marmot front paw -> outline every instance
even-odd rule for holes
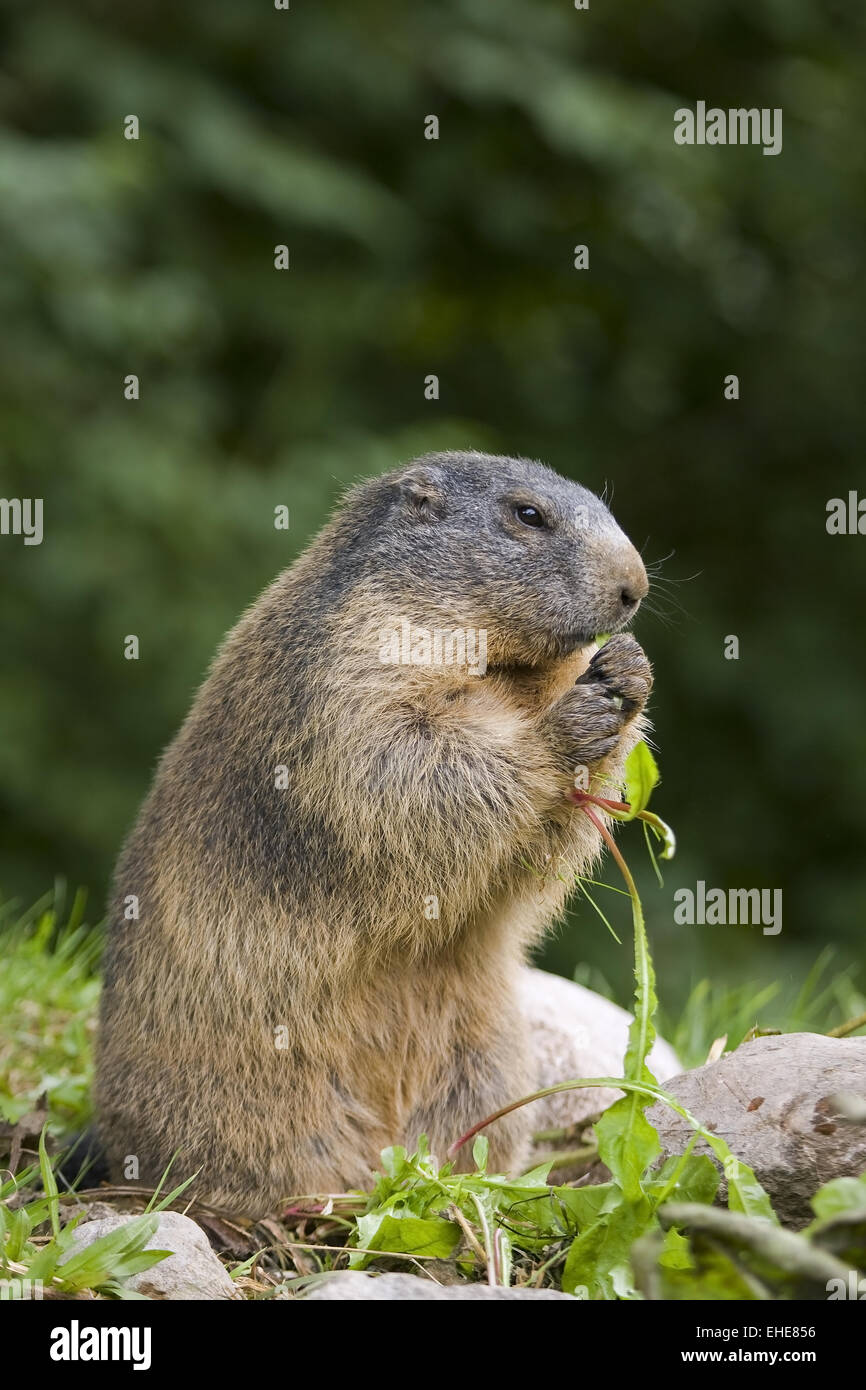
[[[650,663],[636,639],[628,633],[612,636],[596,654],[586,672],[556,704],[551,713],[563,742],[571,766],[596,763],[614,751],[626,726],[643,708],[651,691],[653,678]]]

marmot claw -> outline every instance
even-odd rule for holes
[[[640,711],[648,699],[653,683],[653,677],[651,664],[637,641],[631,634],[622,633],[612,636],[593,658],[588,669],[578,681],[577,685],[602,684],[611,696],[621,699],[624,713],[630,716]]]
[[[611,638],[593,659],[588,669],[554,707],[554,717],[567,749],[566,755],[571,765],[596,763],[615,751],[626,726],[644,707],[652,687],[652,673],[649,661],[635,639],[630,634],[620,634]]]

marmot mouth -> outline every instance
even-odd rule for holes
[[[589,632],[582,630],[555,634],[555,639],[571,652],[581,648],[592,646],[601,647],[613,634],[618,633],[629,627],[634,617],[633,613],[622,617],[617,621],[610,623],[605,627],[598,627]]]
[[[555,634],[555,639],[567,652],[573,652],[597,643],[597,637],[595,632],[576,631]]]

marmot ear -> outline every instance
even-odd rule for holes
[[[446,511],[444,480],[440,472],[429,466],[417,466],[408,471],[398,482],[400,496],[416,518],[426,521],[435,521],[443,518]]]

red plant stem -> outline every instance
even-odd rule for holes
[[[588,804],[595,805],[608,810],[627,812],[631,810],[630,804],[624,802],[606,799],[574,788],[570,793],[571,799],[579,806],[584,807]]]
[[[671,1097],[658,1086],[632,1081],[626,1078],[607,1077],[597,1078],[576,1079],[544,1088],[528,1096],[512,1102],[478,1122],[451,1145],[447,1152],[449,1158],[454,1158],[462,1147],[486,1127],[530,1102],[569,1090],[599,1087],[618,1089],[647,1096],[651,1099],[665,1101],[688,1119],[688,1113],[676,1104]]]
[[[610,832],[593,810],[589,805],[583,805],[582,809],[599,831],[615,859],[624,879],[629,893],[633,900],[637,898],[636,886],[629,869]]]

